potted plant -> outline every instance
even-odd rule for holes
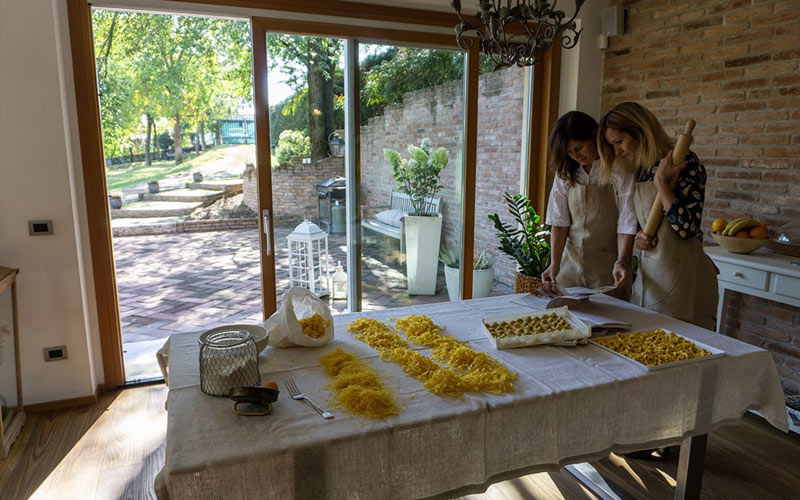
[[[123,203],[121,194],[117,193],[109,193],[108,195],[110,207],[112,209],[119,209],[122,207]]]
[[[435,294],[436,276],[438,267],[437,254],[441,236],[442,218],[440,214],[433,212],[432,203],[436,194],[443,186],[439,185],[440,172],[447,166],[449,159],[448,151],[444,148],[432,149],[430,138],[423,138],[419,147],[412,145],[407,146],[410,159],[402,159],[396,150],[384,149],[384,157],[392,167],[393,175],[399,183],[398,189],[409,195],[414,211],[403,218],[403,236],[405,240],[407,274],[409,294]]]
[[[199,183],[203,181],[204,178],[202,173],[200,172],[194,172],[193,175],[193,179],[195,183]]]
[[[513,226],[502,223],[497,213],[487,216],[493,223],[500,241],[499,249],[514,259],[518,265],[518,270],[515,277],[515,293],[521,293],[532,292],[542,285],[541,274],[546,270],[550,263],[551,249],[546,237],[550,234],[550,226],[541,222],[541,218],[535,211],[526,197],[520,194],[512,195],[506,192],[503,196],[508,204],[509,213],[517,223]]]
[[[495,257],[484,250],[480,250],[473,258],[473,275],[472,298],[478,298],[487,297],[491,290],[494,277],[494,267]],[[439,259],[445,266],[445,278],[449,297],[451,301],[460,301],[460,251],[454,247],[444,246],[440,252]]]
[[[154,194],[159,192],[160,189],[159,182],[156,178],[156,180],[151,180],[147,182],[148,190],[149,192]]]

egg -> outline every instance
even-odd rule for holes
[[[265,388],[272,389],[277,391],[278,390],[278,384],[275,382],[270,380],[263,383],[263,387]]]

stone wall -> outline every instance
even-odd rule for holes
[[[625,35],[611,37],[604,59],[602,109],[606,110],[618,102],[635,100],[650,108],[674,136],[689,117],[697,120],[693,149],[705,164],[708,174],[703,227],[707,232],[716,217],[731,219],[743,215],[751,215],[765,222],[773,229],[800,216],[800,70],[800,31],[796,28],[800,16],[796,2],[736,0],[680,1],[612,1],[608,4],[627,7],[628,11]],[[729,291],[726,320],[722,332],[769,349],[774,358],[787,393],[800,393],[800,319],[798,309]]]
[[[298,223],[306,218],[316,223],[318,213],[317,204],[316,185],[330,177],[344,177],[344,157],[332,157],[313,163],[303,164],[301,158],[292,157],[289,164],[272,169],[273,212],[273,224]],[[244,201],[246,205],[258,212],[256,169],[248,166],[243,176]]]
[[[386,148],[398,150],[403,158],[408,158],[406,150],[409,144],[419,145],[421,138],[430,137],[433,148],[444,147],[449,151],[450,163],[442,172],[441,183],[444,187],[437,195],[441,200],[441,211],[443,215],[443,244],[460,246],[463,127],[463,82],[457,81],[412,92],[406,95],[403,103],[386,109],[384,115],[371,118],[361,130],[362,203],[369,206],[388,205],[390,194],[398,186],[382,153]],[[497,239],[486,215],[496,212],[504,214],[506,210],[502,195],[505,190],[518,194],[520,187],[520,155],[521,148],[524,71],[518,68],[509,68],[481,75],[479,86],[479,110],[491,111],[479,113],[475,237],[476,249],[485,249],[499,257],[495,268],[497,279],[507,284],[512,284],[516,265],[497,249]]]

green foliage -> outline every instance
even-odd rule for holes
[[[149,115],[155,119],[181,117],[181,125],[193,129],[202,121],[210,122],[213,117],[226,117],[252,99],[249,26],[247,22],[189,16],[163,15],[93,9],[92,16],[99,89],[101,94],[101,122],[104,139],[104,152],[107,157],[117,156],[133,145],[146,131],[146,121],[142,115]]]
[[[308,157],[311,153],[311,141],[309,137],[304,135],[300,130],[284,130],[280,135],[277,146],[275,148],[275,155],[279,165],[283,165],[287,163],[292,156]]]
[[[384,157],[392,167],[394,177],[400,184],[397,188],[410,196],[414,211],[413,215],[426,216],[436,215],[431,212],[431,203],[434,196],[443,186],[439,185],[440,171],[445,168],[449,161],[448,151],[444,148],[432,149],[430,139],[426,137],[421,140],[419,148],[410,144],[407,149],[412,159],[402,159],[397,151],[389,149],[384,149]]]
[[[440,251],[439,259],[445,266],[453,268],[460,268],[460,251],[458,248],[447,246],[443,246]],[[493,268],[496,258],[485,250],[481,249],[478,253],[473,255],[473,270],[485,270]]]
[[[526,197],[520,194],[512,195],[506,192],[504,197],[508,205],[508,212],[514,219],[517,225],[513,226],[502,223],[497,213],[487,216],[493,223],[500,241],[499,249],[517,261],[521,274],[532,277],[540,277],[550,264],[551,248],[545,237],[550,234],[550,226],[541,222],[541,218],[535,211]]]

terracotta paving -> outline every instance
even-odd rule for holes
[[[114,239],[114,246],[123,341],[128,379],[141,378],[140,370],[132,365],[150,365],[151,372],[155,365],[154,352],[167,337],[174,333],[205,330],[217,326],[239,322],[254,323],[262,321],[260,272],[257,229],[226,231],[121,237]],[[404,267],[388,257],[399,251],[397,241],[381,237],[374,240],[364,239],[362,262],[363,310],[380,309],[448,300],[443,274],[439,272],[436,296],[409,296],[405,289]],[[289,287],[286,237],[295,226],[276,227],[277,296]],[[346,244],[344,235],[331,235],[328,240],[332,275],[336,261],[346,262]],[[346,301],[327,299],[333,314],[346,312]],[[511,292],[505,285],[496,284],[493,294]],[[134,361],[137,356],[145,360]]]

